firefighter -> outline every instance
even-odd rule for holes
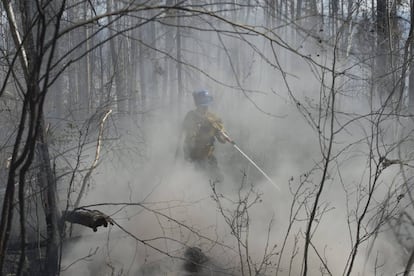
[[[231,142],[230,138],[226,134],[221,119],[207,109],[212,102],[214,100],[207,90],[193,91],[193,97],[196,109],[188,112],[185,117],[183,124],[184,140],[184,144],[183,148],[184,152],[184,158],[194,164],[198,168],[206,172],[212,181],[219,182],[223,181],[223,176],[218,167],[217,160],[214,154],[214,147],[215,139],[222,143]]]

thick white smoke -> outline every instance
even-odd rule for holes
[[[226,221],[223,215],[236,219],[235,210],[241,206],[233,203],[243,198],[252,186],[261,198],[250,207],[248,221],[242,221],[241,237],[246,238],[251,262],[260,263],[265,253],[274,247],[275,253],[266,265],[265,275],[273,274],[283,245],[284,250],[279,269],[279,275],[299,275],[303,261],[303,245],[306,223],[314,198],[305,196],[319,185],[323,169],[321,145],[326,143],[310,120],[329,123],[329,114],[325,114],[324,105],[329,98],[330,87],[324,87],[319,75],[312,71],[308,63],[283,50],[277,49],[286,70],[289,89],[287,88],[280,71],[275,70],[245,45],[239,47],[240,54],[250,58],[250,62],[241,63],[240,79],[236,81],[232,71],[217,71],[216,67],[206,61],[200,68],[221,80],[229,79],[232,84],[243,83],[243,90],[223,86],[205,76],[196,84],[189,80],[185,85],[186,105],[179,112],[175,106],[160,106],[140,117],[140,128],[124,122],[118,131],[121,135],[119,145],[127,149],[145,149],[145,152],[125,149],[120,156],[114,146],[94,174],[93,184],[82,204],[109,203],[100,209],[108,214],[129,233],[114,226],[109,229],[102,228],[95,234],[85,236],[64,250],[63,267],[73,263],[62,275],[96,275],[111,272],[132,275],[160,275],[169,270],[181,275],[183,252],[187,246],[197,246],[210,257],[212,262],[236,275],[240,275],[240,249],[230,226],[237,221]],[[356,205],[365,203],[355,194],[365,194],[359,189],[368,183],[367,158],[370,153],[367,140],[370,123],[361,119],[347,124],[353,117],[344,113],[365,114],[370,112],[366,94],[362,93],[351,98],[338,94],[336,106],[341,113],[335,123],[336,130],[346,123],[346,128],[335,136],[332,160],[320,202],[319,215],[314,224],[309,275],[317,274],[323,267],[321,259],[326,263],[331,273],[335,275],[343,272],[352,249],[355,221],[352,221]],[[265,171],[280,188],[276,189],[229,144],[216,144],[216,156],[226,179],[216,187],[223,209],[218,208],[209,179],[184,160],[181,151],[176,155],[182,120],[186,111],[192,108],[191,90],[208,88],[216,100],[210,108],[222,118],[227,131],[240,147]],[[365,259],[370,243],[362,244],[353,274],[374,275],[374,261],[382,262],[389,272],[402,264],[389,261],[396,253],[390,242],[380,236],[371,253],[375,258]],[[304,54],[315,55],[325,50],[314,46],[306,46],[301,49]],[[332,64],[327,51],[319,61],[328,67]],[[386,171],[380,181],[391,181],[396,172]],[[296,198],[291,194],[305,178],[301,194]],[[246,270],[246,250],[241,248],[243,265]],[[387,194],[384,187],[375,198],[379,200]],[[323,84],[329,86],[331,77],[327,71]],[[292,217],[300,206],[293,225],[289,228]],[[301,104],[291,99],[290,90]],[[253,192],[247,202],[252,203],[255,196]],[[75,262],[79,258],[88,254],[92,256]],[[126,206],[115,206],[111,203],[125,203]],[[256,44],[269,46],[260,39]],[[147,244],[167,253],[162,254]],[[271,55],[271,51],[265,48],[265,54]],[[81,230],[83,236],[91,230]],[[143,204],[147,209],[135,204]],[[139,138],[144,132],[144,139]],[[289,236],[284,240],[289,229]],[[141,240],[137,241],[130,234]]]

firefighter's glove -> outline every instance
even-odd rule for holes
[[[227,142],[232,143],[230,144],[235,144],[235,143],[229,136],[225,131],[221,131],[220,133],[223,138],[224,141]]]

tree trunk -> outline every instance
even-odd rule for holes
[[[77,82],[75,88],[77,92],[77,105],[79,106],[79,110],[78,114],[80,118],[77,119],[84,119],[88,116],[89,112],[89,90],[90,84],[88,65],[88,54],[80,60],[77,64]],[[88,41],[88,35],[87,26],[82,26],[77,36],[76,44],[82,43],[78,47],[76,53],[79,56],[86,52],[89,45]],[[85,20],[86,16],[86,8],[82,12],[78,10],[78,13],[82,13],[82,16]]]
[[[408,109],[410,114],[414,114],[414,68],[413,63],[410,63],[409,71],[409,75],[408,96],[409,99],[408,104]],[[414,52],[414,48],[413,43],[411,43],[410,48],[410,56],[412,57]],[[413,25],[413,19],[411,19],[411,23],[409,24]],[[413,8],[410,9],[413,10]]]
[[[177,97],[177,103],[180,104],[183,102],[183,96],[184,90],[183,86],[182,61],[182,43],[181,26],[180,28],[181,23],[181,19],[180,12],[177,13],[176,22],[177,26],[176,39],[176,47],[177,71],[177,88],[178,92]]]
[[[137,101],[138,85],[137,81],[138,65],[138,47],[136,39],[137,35],[136,29],[131,32],[131,34],[133,39],[130,39],[129,57],[128,66],[129,70],[128,75],[128,84],[129,82],[128,89],[129,93],[128,98],[128,104],[129,114],[133,115],[137,113]],[[131,22],[132,25],[136,22]]]
[[[408,111],[411,115],[412,114],[414,113],[414,67],[412,62],[411,61],[408,65],[409,70],[408,75],[409,73],[408,88]],[[404,62],[407,62],[413,58],[414,54],[414,45],[413,41],[414,29],[414,0],[410,0],[410,28],[409,37],[407,38],[407,42],[409,42],[409,48],[408,50],[409,54],[407,58]]]
[[[140,101],[140,105],[139,105],[142,110],[146,110],[147,90],[147,74],[146,70],[148,70],[146,62],[147,49],[145,47],[141,42],[139,45],[139,70],[140,90],[140,95],[139,99]],[[140,41],[144,39],[142,28],[140,28],[139,31],[139,35]]]
[[[19,4],[21,11],[22,30],[19,31],[11,4],[8,0],[2,0],[3,4],[7,9],[7,18],[12,29],[15,47],[20,50],[19,55],[24,74],[26,85],[20,122],[17,133],[10,167],[0,226],[0,273],[3,272],[3,268],[13,215],[14,190],[16,178],[18,176],[19,193],[20,231],[21,243],[19,264],[17,268],[17,275],[24,274],[25,262],[26,237],[25,190],[26,174],[32,163],[35,155],[36,145],[40,145],[42,149],[39,156],[45,169],[41,171],[47,179],[47,184],[44,188],[47,195],[45,212],[48,231],[48,252],[46,260],[48,267],[48,275],[54,275],[58,274],[59,249],[60,239],[58,223],[59,212],[57,208],[57,197],[56,188],[52,174],[47,146],[45,142],[45,125],[43,119],[43,107],[48,86],[50,67],[45,66],[45,79],[42,79],[41,70],[43,63],[51,60],[54,56],[54,51],[56,47],[56,38],[60,25],[60,20],[66,3],[63,1],[53,18],[57,22],[52,22],[53,29],[48,29],[48,24],[44,23],[51,18],[39,16],[39,21],[34,23],[33,19],[37,16],[36,12],[42,12],[43,15],[50,14],[51,10],[55,11],[51,4],[40,7],[29,1],[22,0]],[[52,39],[53,43],[47,55],[43,55],[45,39],[47,32],[53,33]],[[24,44],[20,38],[20,33],[25,37]]]
[[[61,228],[59,224],[61,213],[58,204],[58,195],[56,187],[56,183],[50,163],[50,156],[47,142],[43,116],[40,119],[39,139],[37,145],[37,149],[40,166],[40,179],[39,183],[41,190],[45,190],[44,200],[43,202],[44,206],[47,229],[46,268],[47,275],[57,275],[59,271],[61,234]]]
[[[387,0],[377,0],[377,16],[376,20],[377,32],[377,38],[376,61],[376,69],[374,73],[377,87],[376,88],[381,105],[387,96],[387,86],[389,79],[385,77],[387,72],[388,64],[388,39],[389,35],[388,20],[387,21],[388,15]]]
[[[175,28],[169,25],[174,25],[175,21],[174,15],[176,11],[172,10],[169,10],[165,19],[166,24],[164,27],[165,36],[164,45],[164,51],[168,54],[164,56],[163,63],[162,85],[161,92],[161,100],[162,104],[167,104],[173,102],[175,102],[177,93],[177,85],[175,84],[176,78],[174,63],[176,63],[172,59],[174,56],[175,42],[174,29]],[[176,0],[167,0],[166,3],[169,6],[174,6]]]
[[[117,101],[117,105],[118,113],[123,114],[127,112],[126,96],[125,75],[124,66],[125,66],[123,50],[124,42],[122,37],[113,37],[109,42],[111,51],[112,65],[114,72],[116,89]],[[109,14],[112,10],[112,6],[117,5],[111,0],[107,0],[107,11]],[[112,38],[115,34],[113,30],[117,31],[117,26],[118,24],[114,22],[112,28],[109,28],[109,34]],[[110,21],[115,20],[111,15],[109,18]]]

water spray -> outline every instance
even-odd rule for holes
[[[240,149],[237,145],[228,135],[228,134],[223,131],[222,130],[222,134],[228,142],[232,144],[232,145],[238,152],[242,154],[242,156],[246,158],[262,175],[279,191],[280,191],[280,187],[260,168],[249,156]]]

